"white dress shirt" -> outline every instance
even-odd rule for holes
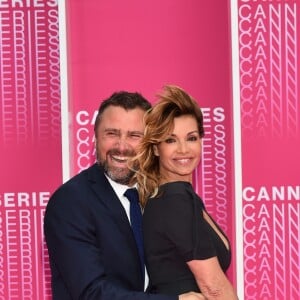
[[[137,186],[131,186],[131,187],[124,185],[120,184],[116,182],[111,179],[105,174],[105,175],[107,178],[113,189],[117,195],[122,205],[123,206],[129,221],[130,223],[130,203],[128,199],[124,195],[125,191],[129,188],[133,188]],[[149,283],[149,279],[146,268],[145,266],[145,276],[144,289],[145,291]]]

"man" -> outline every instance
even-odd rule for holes
[[[130,223],[129,212],[129,200],[123,195],[127,188],[133,172],[127,168],[127,160],[136,153],[136,149],[143,135],[143,117],[146,110],[150,108],[149,102],[137,93],[119,92],[114,94],[102,103],[99,109],[95,124],[95,142],[97,157],[97,163],[74,177],[60,187],[52,196],[47,205],[44,222],[45,235],[49,253],[52,276],[53,300],[83,299],[90,300],[176,300],[177,296],[151,295],[143,292],[145,284],[141,269],[139,254]],[[199,294],[189,293],[179,296],[179,300],[190,300],[203,299]]]

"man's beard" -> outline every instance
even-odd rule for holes
[[[134,174],[134,171],[129,169],[128,167],[118,167],[110,166],[107,160],[102,158],[97,153],[98,163],[101,167],[102,166],[105,172],[109,178],[116,182],[124,185],[128,185],[130,181]],[[111,157],[115,155],[116,156],[122,156],[131,157],[135,155],[135,152],[131,150],[127,150],[122,152],[117,149],[111,149],[106,155]]]

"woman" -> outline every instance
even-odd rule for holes
[[[231,255],[229,242],[224,233],[207,212],[202,201],[194,191],[192,185],[192,174],[200,161],[202,148],[202,139],[204,134],[202,113],[196,102],[184,91],[180,88],[175,86],[165,86],[163,93],[159,96],[159,100],[147,114],[145,118],[145,132],[138,155],[133,162],[138,168],[135,177],[138,183],[141,200],[144,210],[143,222],[145,254],[150,281],[150,292],[161,293],[175,295],[190,291],[200,291],[208,299],[237,299],[237,296],[225,273],[230,264]]]

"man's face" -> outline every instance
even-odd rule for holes
[[[103,166],[107,175],[113,180],[119,183],[127,185],[133,174],[133,171],[129,170],[127,163],[128,159],[136,154],[136,150],[143,136],[144,128],[143,121],[144,111],[139,108],[132,109],[127,111],[120,107],[110,106],[105,109],[102,115],[99,125],[96,132],[96,151],[99,164]]]

